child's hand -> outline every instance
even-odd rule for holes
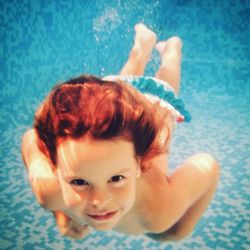
[[[90,232],[90,229],[88,225],[86,225],[82,226],[72,220],[67,224],[62,227],[59,227],[59,231],[60,231],[62,235],[75,239],[82,239],[86,237]]]
[[[90,232],[91,231],[88,225],[81,226],[76,222],[71,219],[61,212],[58,212],[58,211],[54,213],[58,227],[59,230],[62,235],[75,239],[82,239],[86,237]]]

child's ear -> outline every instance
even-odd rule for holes
[[[141,161],[140,166],[140,170],[141,172],[145,172],[149,170],[150,167],[151,169],[152,164],[150,160],[143,160],[145,161]]]

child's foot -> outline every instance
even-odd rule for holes
[[[156,48],[161,56],[161,58],[165,57],[174,56],[178,58],[176,59],[180,59],[181,58],[182,42],[180,38],[176,36],[174,36],[165,41],[161,41],[156,44]]]
[[[148,60],[150,57],[152,51],[155,46],[157,38],[156,34],[151,30],[141,23],[135,25],[135,36],[134,49],[138,50],[139,53],[145,57],[145,60]]]

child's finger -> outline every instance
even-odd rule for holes
[[[61,231],[62,235],[75,239],[81,239],[87,236],[90,232],[90,230],[88,226],[86,224],[85,226],[68,225],[62,229],[61,227],[60,233]]]
[[[87,236],[90,232],[90,227],[89,229],[88,225],[86,225],[82,227],[74,226],[72,227],[70,231],[69,229],[67,236],[75,239],[82,239]]]

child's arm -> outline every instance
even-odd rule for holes
[[[68,237],[75,239],[82,239],[86,237],[90,232],[91,231],[88,225],[81,226],[63,213],[59,211],[54,211],[53,213],[55,217],[58,228],[61,234]]]
[[[53,172],[49,161],[45,155],[40,151],[37,145],[37,135],[34,129],[29,129],[25,134],[23,138],[22,147],[22,152],[23,160],[29,172],[29,177],[32,188],[34,192],[39,203],[46,208],[53,211],[56,221],[59,230],[62,235],[76,239],[81,239],[87,236],[90,231],[89,227],[87,225],[83,226],[80,225],[64,214],[64,213],[58,210],[64,209],[64,204],[59,183],[57,181],[55,173]]]
[[[154,223],[160,223],[164,229],[164,223],[167,229],[161,233],[148,233],[147,235],[152,238],[159,241],[178,240],[183,238],[191,233],[210,202],[216,189],[219,177],[219,167],[217,162],[210,156],[206,154],[198,154],[191,157],[187,160],[169,177],[166,185],[161,195],[160,201],[157,205],[158,215]],[[151,220],[154,220],[155,216],[152,216]]]
[[[23,160],[26,166],[29,173],[29,179],[33,190],[39,203],[46,208],[50,210],[61,210],[63,203],[60,186],[57,181],[55,173],[53,172],[49,161],[45,155],[40,151],[37,145],[37,135],[34,129],[30,129],[24,134],[22,144],[22,154]]]

